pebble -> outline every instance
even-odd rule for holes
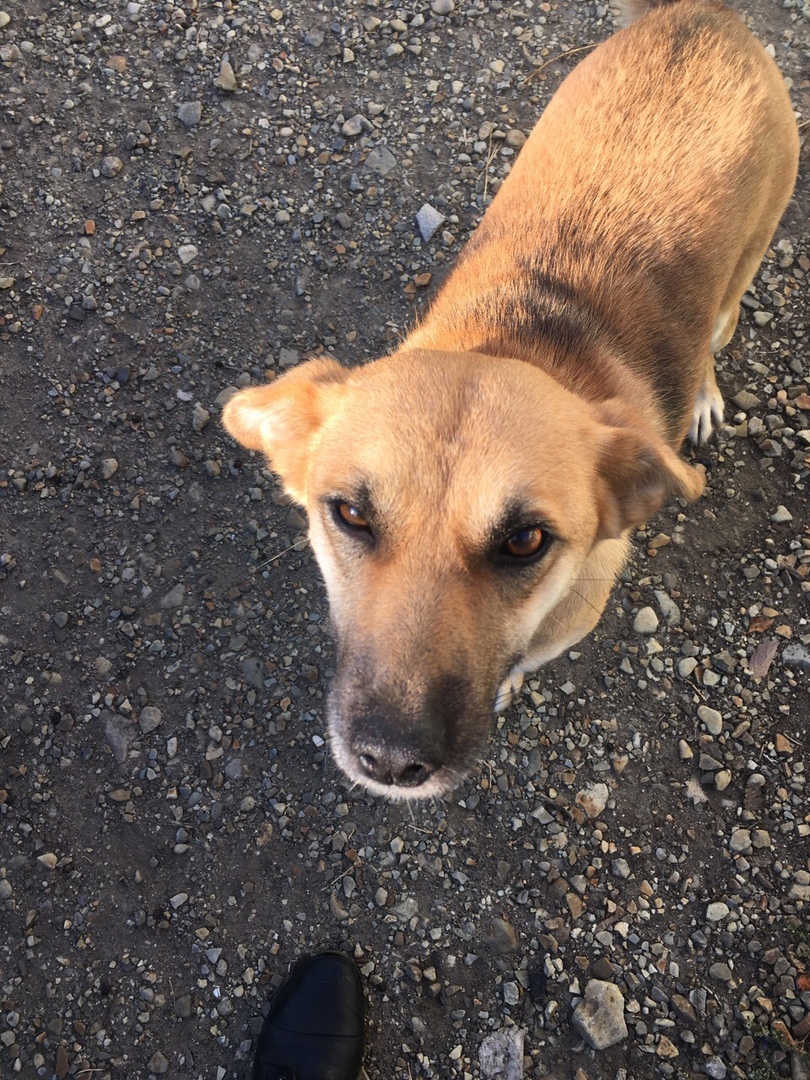
[[[456,8],[455,0],[432,0],[431,5],[431,9],[433,13],[442,16],[450,15]]]
[[[187,127],[195,126],[199,124],[202,116],[202,103],[198,101],[182,103],[177,110],[177,118]]]
[[[233,69],[231,65],[227,60],[223,60],[217,77],[215,80],[215,86],[219,89],[227,93],[235,93],[238,88],[237,80]],[[199,123],[200,116],[196,120],[191,123]],[[187,122],[180,117],[181,121],[185,123]]]
[[[726,903],[717,901],[709,904],[707,908],[706,917],[711,922],[719,922],[726,918],[730,913],[730,909]]]
[[[4,28],[10,23],[11,19],[10,15],[7,12],[0,10],[0,29]]]
[[[584,998],[575,1008],[572,1019],[572,1026],[582,1037],[590,1047],[596,1050],[603,1050],[629,1037],[624,1015],[625,1003],[622,993],[615,984],[600,980],[591,980],[586,986]]]
[[[744,390],[732,397],[732,403],[739,409],[745,411],[750,411],[760,405],[760,400],[756,395]]]
[[[735,828],[732,831],[729,843],[730,850],[736,854],[749,854],[752,850],[752,840],[750,830],[743,828]]]
[[[734,976],[730,967],[724,962],[714,962],[709,968],[709,976],[713,979],[727,983],[733,981]]]
[[[780,524],[787,523],[793,521],[793,516],[787,508],[780,504],[771,516],[771,520],[775,523]]]
[[[392,152],[385,146],[380,146],[373,149],[369,154],[365,161],[365,167],[369,170],[381,176],[386,177],[396,168],[397,162]]]
[[[577,793],[575,797],[576,804],[582,807],[587,817],[591,819],[598,818],[605,808],[609,798],[609,789],[605,783],[594,783]]]
[[[428,203],[424,203],[418,212],[416,217],[418,226],[424,242],[428,242],[442,225],[446,222],[446,217]]]
[[[211,413],[197,401],[194,406],[192,412],[192,427],[195,432],[202,432],[211,420]]]
[[[359,135],[365,130],[368,125],[368,121],[361,114],[357,114],[348,119],[342,124],[341,131],[344,136],[349,137],[354,137]]]
[[[169,1062],[166,1056],[160,1051],[156,1051],[149,1060],[147,1067],[148,1071],[156,1075],[162,1075],[167,1073],[169,1068]]]
[[[139,717],[139,723],[141,730],[144,734],[148,734],[155,730],[162,722],[162,713],[159,708],[152,706],[145,706],[141,711]]]
[[[708,733],[714,736],[720,735],[722,731],[723,725],[722,715],[716,710],[705,705],[699,705],[697,712],[698,718],[701,722]]]
[[[633,623],[633,630],[637,633],[644,635],[649,635],[653,634],[657,631],[659,624],[658,617],[653,608],[647,606],[640,609],[635,616]]]
[[[482,1040],[479,1050],[479,1063],[481,1074],[481,1080],[522,1080],[524,1073],[523,1069],[524,1051],[524,1031],[516,1027],[510,1027],[501,1031],[488,1035]]]
[[[667,593],[656,589],[655,594],[656,601],[663,616],[667,626],[672,627],[679,625],[681,621],[681,614],[679,606],[672,599]]]
[[[798,643],[792,643],[783,650],[782,657],[783,662],[788,666],[795,666],[810,669],[810,650],[805,645]]]
[[[111,479],[118,471],[119,467],[119,463],[116,459],[111,457],[102,460],[99,464],[99,474],[102,480],[106,480]]]
[[[109,155],[103,158],[100,165],[101,174],[105,177],[110,178],[116,177],[123,169],[124,164],[120,157]]]

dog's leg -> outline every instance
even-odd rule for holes
[[[713,431],[721,425],[724,413],[724,403],[716,381],[713,355],[708,355],[703,380],[696,399],[689,431],[689,438],[693,445],[699,446],[707,442]],[[733,322],[736,324],[736,314]]]
[[[506,679],[500,684],[496,698],[494,711],[497,713],[503,712],[511,703],[514,697],[518,694],[522,687],[526,673],[520,666],[516,666],[510,672]]]

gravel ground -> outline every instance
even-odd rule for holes
[[[305,541],[306,525],[258,459],[240,453],[216,422],[223,395],[324,350],[357,362],[385,352],[430,296],[503,178],[545,101],[577,58],[562,55],[603,39],[612,27],[604,6],[572,1],[433,0],[402,9],[376,0],[290,4],[4,0],[0,21],[0,733],[0,1072],[25,1078],[246,1077],[264,1003],[300,953],[337,946],[356,955],[369,988],[369,1078],[491,1078],[548,1077],[577,1080],[810,1077],[810,802],[808,798],[810,626],[810,361],[807,350],[810,194],[805,174],[719,368],[728,424],[705,453],[710,492],[688,509],[673,503],[642,533],[598,633],[532,681],[498,725],[480,772],[445,801],[407,809],[348,790],[327,752],[322,700],[334,665],[324,595]],[[810,119],[810,10],[796,0],[741,5],[791,81],[796,111]]]

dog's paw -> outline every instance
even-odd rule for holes
[[[710,381],[704,382],[698,394],[693,413],[691,425],[689,431],[689,440],[693,445],[698,446],[705,444],[709,439],[714,431],[722,424],[724,412],[724,402],[713,376]]]
[[[525,677],[525,673],[520,667],[515,667],[499,687],[495,704],[495,712],[500,713],[510,705],[514,695],[520,691]]]

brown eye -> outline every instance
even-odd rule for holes
[[[528,560],[540,554],[545,548],[547,541],[547,533],[538,526],[531,526],[518,530],[505,540],[500,549],[500,554],[514,560]]]
[[[340,522],[354,529],[370,531],[371,527],[368,521],[357,507],[345,501],[339,501],[334,504],[334,511]]]

